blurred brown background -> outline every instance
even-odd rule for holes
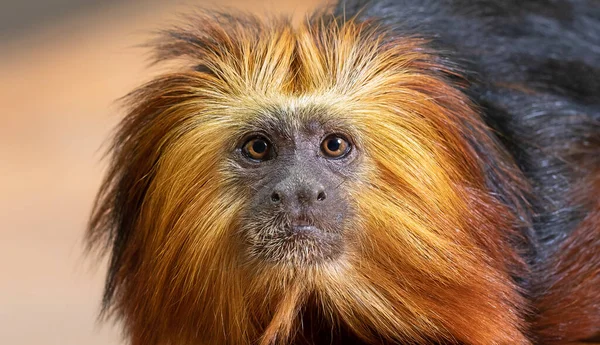
[[[82,239],[93,198],[105,170],[105,163],[102,159],[103,145],[122,113],[113,101],[149,78],[145,50],[134,47],[149,38],[149,32],[174,21],[176,13],[184,12],[197,5],[241,8],[264,14],[283,12],[299,17],[320,4],[323,0],[224,0],[217,2],[198,1],[36,0],[0,1],[0,345],[38,345],[122,344],[118,329],[109,324],[99,325],[95,322],[101,296],[105,269],[104,264],[97,265],[83,254]]]

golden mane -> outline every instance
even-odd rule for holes
[[[343,326],[364,340],[491,344],[528,344],[521,321],[526,305],[511,277],[523,274],[524,265],[509,244],[517,241],[515,213],[487,191],[486,173],[502,181],[521,181],[518,170],[510,164],[493,165],[506,154],[495,143],[476,110],[454,81],[461,77],[418,37],[396,37],[382,25],[323,16],[295,27],[286,20],[263,22],[249,15],[202,14],[191,19],[189,26],[166,31],[154,44],[158,61],[178,61],[182,68],[151,81],[125,98],[131,109],[120,126],[114,142],[112,168],[100,194],[91,221],[89,236],[91,246],[107,243],[113,250],[105,304],[124,322],[134,345],[173,344],[285,344],[301,340],[300,313],[314,307],[331,326]],[[250,191],[231,174],[228,153],[247,127],[277,115],[273,107],[300,116],[324,116],[353,130],[364,164],[363,178],[349,187],[356,202],[355,235],[341,260],[305,269],[267,266],[244,257],[236,231],[238,218]],[[516,192],[509,196],[517,201],[521,196]],[[309,111],[325,108],[325,114]]]

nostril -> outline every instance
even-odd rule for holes
[[[281,197],[279,193],[277,192],[273,192],[273,194],[271,196],[271,201],[274,203],[279,203],[281,201]]]
[[[325,192],[321,191],[318,195],[317,198],[318,201],[322,201],[326,199],[326,195]]]

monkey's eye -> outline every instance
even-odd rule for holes
[[[254,137],[245,142],[245,143],[242,147],[242,152],[249,158],[253,160],[260,161],[268,160],[271,155],[271,145],[267,139],[261,136],[257,136],[259,137]]]
[[[334,159],[338,159],[344,157],[350,152],[351,146],[348,140],[343,136],[339,134],[331,134],[324,139],[321,144],[321,151],[324,156],[328,158]]]

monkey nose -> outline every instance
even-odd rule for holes
[[[277,204],[281,202],[281,195],[279,191],[274,191],[271,195],[271,202],[275,204]]]
[[[292,185],[284,183],[275,188],[271,194],[270,199],[273,204],[285,203],[291,206],[295,204],[307,205],[311,205],[314,203],[324,201],[327,197],[326,193],[322,185],[317,183],[306,185]]]

